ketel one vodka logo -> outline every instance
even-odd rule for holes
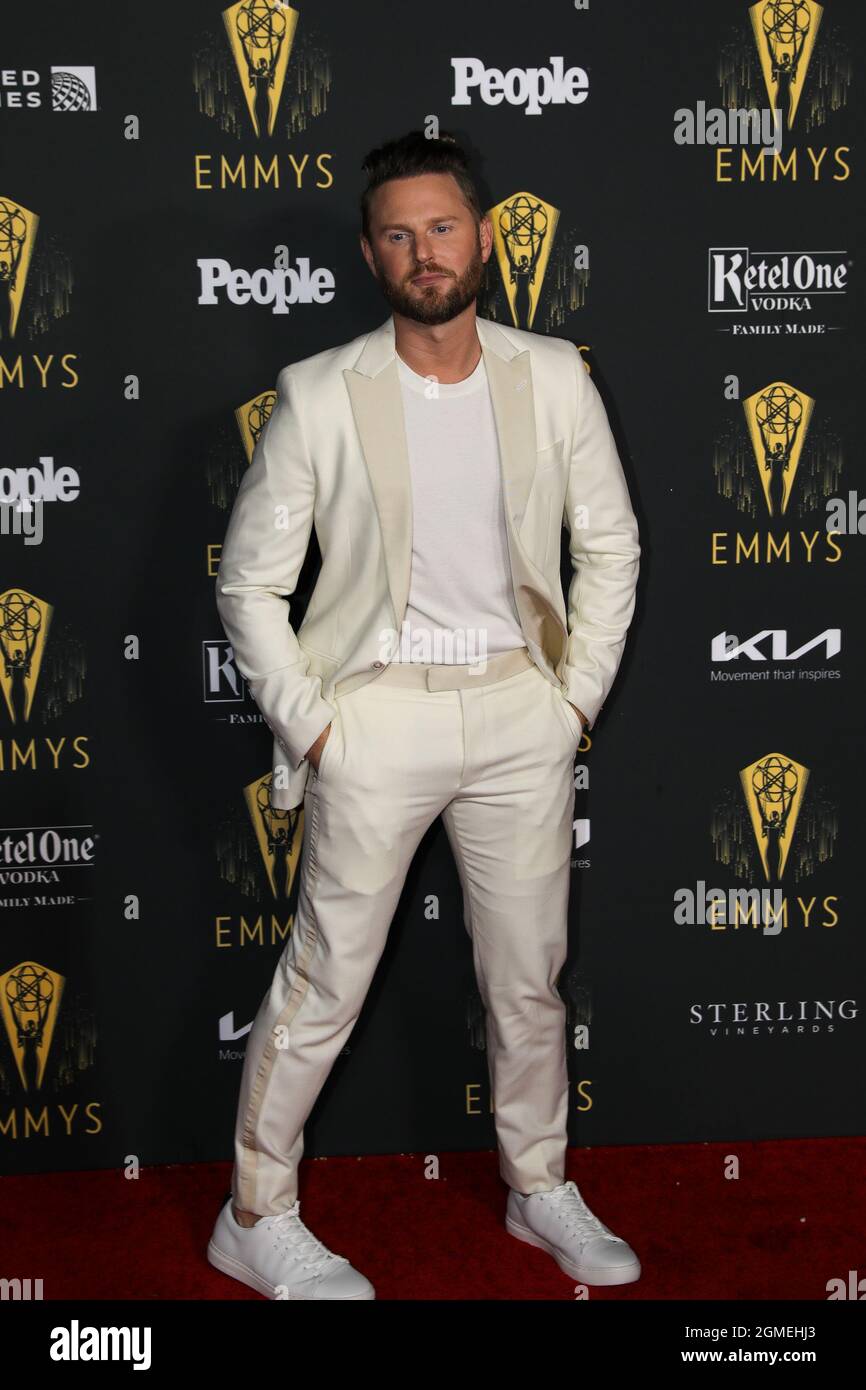
[[[7,1038],[16,1064],[22,1088],[27,1093],[41,1088],[56,1026],[65,982],[64,977],[32,961],[24,961],[0,976],[0,1008]]]
[[[52,606],[23,590],[9,589],[0,595],[0,685],[10,722],[15,724],[29,721],[41,669],[53,610]]]
[[[815,402],[812,398],[785,382],[776,381],[744,400],[743,407],[758,469],[761,486],[769,515],[774,518],[783,517],[788,505]]]
[[[272,389],[261,393],[236,408],[235,415],[248,463],[252,461],[254,450],[276,402],[276,392]]]
[[[271,807],[270,794],[273,777],[273,771],[244,788],[244,798],[273,897],[283,902],[288,899],[299,862],[303,830],[303,806],[287,811]]]
[[[38,215],[11,198],[0,195],[0,289],[2,293],[2,309],[0,313],[0,337],[14,337],[19,318],[39,220]]]
[[[290,54],[300,12],[288,5],[265,0],[243,0],[221,12],[239,76],[249,114],[256,136],[260,138],[264,130],[269,137],[273,134],[277,111],[284,88]]]
[[[750,8],[749,13],[767,93],[772,107],[781,111],[788,130],[792,129],[823,13],[823,6],[811,0],[762,0]]]
[[[777,884],[781,881],[788,858],[810,771],[806,767],[780,753],[770,753],[740,771],[740,780],[765,876],[769,883]]]
[[[489,210],[487,214],[491,220],[496,257],[514,326],[528,330],[532,327],[552,249],[560,210],[526,191],[516,193]]]

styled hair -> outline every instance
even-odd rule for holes
[[[438,138],[427,138],[421,130],[415,130],[370,151],[364,159],[361,167],[369,178],[361,196],[361,226],[364,236],[370,240],[370,210],[373,192],[385,182],[392,179],[408,178],[427,173],[450,173],[457,182],[463,197],[478,223],[484,215],[479,195],[470,168],[468,156],[454,135],[441,130]]]

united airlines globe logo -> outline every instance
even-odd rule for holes
[[[51,88],[52,110],[62,112],[92,110],[90,93],[85,83],[76,73],[54,70],[51,76]]]

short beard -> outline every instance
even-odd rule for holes
[[[477,297],[484,276],[484,265],[479,237],[473,256],[462,275],[454,279],[446,291],[440,287],[430,287],[418,297],[418,293],[388,279],[374,253],[377,281],[386,300],[396,312],[407,318],[423,324],[432,325],[442,324],[450,321],[464,311]],[[415,267],[410,278],[425,272]]]

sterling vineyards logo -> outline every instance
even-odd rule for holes
[[[834,1033],[837,1025],[855,1020],[858,1014],[857,1000],[850,998],[834,999],[720,1002],[695,1002],[689,1008],[690,1025],[707,1029],[711,1037],[726,1036]]]

